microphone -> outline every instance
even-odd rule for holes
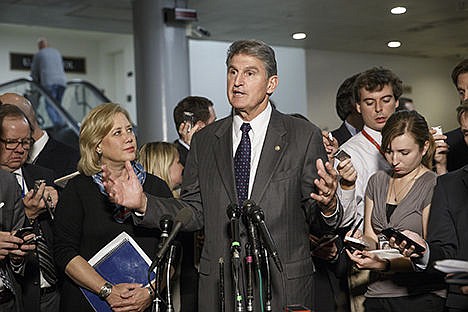
[[[245,309],[249,312],[253,312],[254,311],[253,300],[254,302],[253,280],[252,256],[252,254],[251,247],[249,243],[247,243],[245,248],[246,250],[246,256],[245,258],[247,278],[246,293],[247,309]]]
[[[193,214],[192,210],[189,208],[184,208],[178,212],[175,218],[175,225],[171,232],[160,249],[156,255],[154,260],[149,269],[149,271],[154,271],[155,267],[159,265],[159,263],[164,256],[167,250],[170,246],[175,237],[183,226],[192,218]]]
[[[230,220],[231,231],[232,239],[232,245],[231,247],[240,247],[240,243],[239,224],[239,220],[241,216],[241,211],[238,206],[237,204],[229,204],[227,208],[227,215]]]
[[[249,219],[253,220],[252,221],[258,228],[262,237],[262,239],[265,244],[269,254],[273,259],[279,271],[279,272],[283,272],[283,267],[280,259],[278,253],[276,245],[264,220],[264,214],[261,208],[257,206],[253,206],[247,211]]]
[[[169,215],[163,215],[161,218],[159,223],[161,231],[162,231],[160,238],[159,249],[163,246],[164,242],[166,241],[173,226],[173,221],[171,216]]]
[[[258,238],[257,230],[252,221],[250,217],[247,217],[246,220],[247,221],[248,235],[251,246],[251,248],[253,256],[255,268],[258,270],[261,268],[261,263],[260,259],[261,255],[260,247],[260,242]],[[254,207],[257,205],[254,202],[250,200],[246,200],[243,205],[244,213],[244,214],[248,216],[248,212]]]

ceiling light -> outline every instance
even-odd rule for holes
[[[405,7],[395,7],[391,9],[391,13],[397,15],[403,14],[407,11]]]
[[[308,36],[304,33],[300,32],[301,33],[294,33],[292,36],[293,39],[298,40],[302,40],[306,38]]]
[[[391,41],[387,43],[387,46],[390,48],[397,48],[401,46],[401,42],[399,41]]]

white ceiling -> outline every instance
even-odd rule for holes
[[[273,45],[353,52],[384,53],[407,56],[457,58],[468,57],[468,0],[303,0],[189,0],[188,7],[198,10],[198,20],[193,26],[200,25],[211,33],[210,40],[231,41],[244,38],[257,38]],[[117,33],[132,33],[132,5],[130,0],[0,0],[0,23],[21,24]],[[397,16],[389,14],[391,7],[404,5],[409,10],[405,14]],[[308,33],[306,40],[296,41],[291,39],[291,34],[299,31]],[[397,49],[386,48],[386,42],[396,39],[402,41],[403,45]]]

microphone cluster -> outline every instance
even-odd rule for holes
[[[227,215],[230,220],[230,227],[232,239],[231,244],[231,258],[232,270],[233,294],[235,302],[235,311],[240,312],[244,311],[244,306],[242,294],[240,287],[240,277],[239,256],[241,248],[239,230],[239,220],[242,218],[247,228],[248,242],[245,247],[246,251],[245,265],[246,283],[246,311],[254,311],[254,271],[258,272],[259,282],[263,284],[262,279],[263,272],[266,289],[266,300],[264,305],[267,311],[271,311],[271,284],[270,267],[268,261],[268,257],[272,258],[279,272],[283,274],[283,267],[279,257],[278,250],[271,234],[265,222],[265,218],[262,209],[250,200],[243,202],[242,210],[235,204],[230,204],[227,208]]]

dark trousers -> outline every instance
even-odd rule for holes
[[[407,311],[412,312],[444,312],[445,299],[433,294],[423,294],[421,295],[407,296],[403,297],[385,298],[366,298],[364,302],[365,312],[403,312]]]
[[[57,85],[53,85],[49,86],[46,86],[46,88],[49,92],[52,97],[56,100],[59,105],[61,105],[61,101],[65,90],[65,86]],[[64,122],[62,118],[55,108],[52,105],[52,104],[47,101],[46,102],[46,109],[48,114],[54,125],[62,125]]]

